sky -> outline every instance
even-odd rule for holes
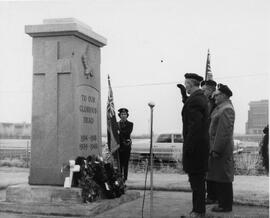
[[[0,26],[1,30],[0,41],[0,122],[31,122],[32,86],[32,38],[24,32],[24,25],[41,24],[44,19],[73,17],[90,26],[94,31],[107,39],[107,45],[101,49],[101,82],[102,132],[106,133],[106,107],[108,92],[107,75],[110,74],[116,110],[122,107],[128,108],[130,113],[129,120],[135,123],[133,134],[148,134],[150,130],[150,109],[148,105],[150,101],[155,103],[153,125],[154,133],[172,131],[182,131],[181,111],[182,107],[181,96],[176,84],[184,82],[184,74],[188,72],[204,76],[206,64],[207,50],[210,49],[211,59],[211,66],[214,80],[229,86],[233,92],[232,101],[236,112],[235,133],[244,133],[248,115],[248,102],[257,100],[268,99],[269,93],[270,43],[269,1],[265,0],[252,1],[248,0],[231,0],[221,1],[209,0],[199,1],[189,0],[185,1],[171,0],[119,0],[73,1],[20,1],[16,2],[0,1]]]

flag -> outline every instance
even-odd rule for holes
[[[210,52],[208,48],[207,60],[206,63],[205,79],[205,81],[208,80],[213,80],[213,77],[210,64]]]
[[[120,147],[119,142],[119,134],[118,136],[119,129],[118,124],[116,120],[114,104],[113,99],[113,94],[110,81],[110,77],[108,75],[108,89],[109,87],[107,106],[107,136],[108,148],[111,153],[113,153]]]

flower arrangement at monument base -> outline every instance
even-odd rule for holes
[[[74,174],[73,182],[72,187],[78,187],[82,188],[82,194],[83,202],[87,203],[88,202],[92,202],[101,199],[110,199],[118,197],[125,193],[125,185],[122,177],[118,170],[114,168],[112,164],[108,162],[104,162],[102,158],[92,155],[91,155],[86,158],[82,157],[77,157],[75,161],[75,165],[80,165],[80,171],[75,173]]]

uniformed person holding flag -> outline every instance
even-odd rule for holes
[[[128,116],[129,116],[128,109],[126,108],[121,108],[117,111],[119,112],[118,115],[120,117],[120,121],[118,122],[119,130],[119,136],[120,146],[119,150],[120,168],[121,174],[123,175],[124,181],[126,181],[128,176],[128,166],[130,157],[132,141],[131,138],[131,134],[133,130],[133,123],[127,120]]]

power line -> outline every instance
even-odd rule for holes
[[[149,83],[138,84],[130,85],[121,85],[111,86],[114,88],[122,88],[133,87],[146,86],[150,86],[167,85],[176,84],[180,82],[178,81],[175,81],[171,82],[165,82]],[[262,76],[268,76],[268,74],[250,74],[248,75],[243,75],[233,76],[217,77],[217,79],[215,79],[215,80],[231,78],[241,78],[245,77]]]
[[[120,85],[112,86],[112,88],[125,88],[136,87],[151,86],[168,85],[176,84],[180,82],[178,81],[173,81],[171,82],[166,82],[148,83],[137,84],[129,85]],[[239,75],[233,76],[217,77],[215,80],[217,81],[221,79],[236,78],[252,77],[257,76],[267,76],[269,75],[265,73],[263,74],[257,74]],[[23,91],[0,91],[0,93],[7,93],[11,94],[20,93],[24,94],[25,93],[31,93],[33,92],[29,90],[25,90]],[[102,88],[102,90],[106,89],[108,88]]]
[[[31,92],[33,91],[27,90],[17,90],[7,91],[3,90],[1,91],[0,92],[1,93],[5,93],[14,94],[12,93],[16,94],[15,93],[17,94],[19,92],[23,94],[33,93]]]

